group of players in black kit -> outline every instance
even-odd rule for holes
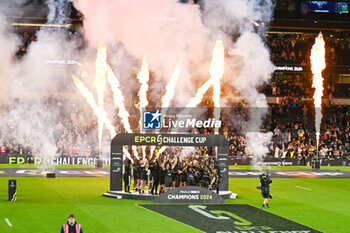
[[[219,193],[219,186],[221,178],[219,166],[214,156],[210,156],[206,154],[200,156],[196,156],[192,153],[182,158],[181,158],[179,148],[169,148],[160,155],[158,157],[154,155],[150,157],[146,156],[139,158],[131,154],[132,160],[126,159],[123,176],[124,176],[124,191],[131,193],[130,188],[132,179],[134,180],[133,187],[133,192],[137,192],[140,194],[144,194],[146,185],[148,184],[149,194],[155,195],[159,195],[167,191],[172,188],[184,186],[198,186],[215,191],[217,193]],[[260,185],[256,187],[261,191],[263,199],[262,209],[269,207],[268,199],[272,199],[272,195],[270,193],[270,189],[272,181],[269,175],[265,174],[259,175]]]
[[[141,155],[139,159],[135,156],[131,155],[133,162],[129,159],[126,159],[126,163],[124,169],[124,192],[130,192],[131,179],[134,178],[133,191],[144,195],[147,182],[148,184],[149,194],[157,195],[167,191],[172,188],[183,186],[199,186],[204,188],[213,190],[218,193],[219,192],[220,174],[219,166],[215,158],[206,154],[199,156],[195,156],[192,152],[190,155],[180,156],[180,150],[177,148],[169,148],[158,156],[153,155],[150,157]]]

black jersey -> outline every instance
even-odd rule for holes
[[[200,179],[201,187],[207,188],[209,186],[210,178],[210,173],[208,171],[202,170]]]
[[[218,165],[213,167],[215,168],[213,169],[217,170],[217,173],[220,177],[220,167]]]
[[[194,186],[195,184],[195,178],[194,173],[192,170],[191,172],[187,172],[186,175],[186,185],[189,186]]]
[[[200,181],[200,173],[199,168],[195,167],[193,167],[193,172],[196,184],[197,183],[201,182]]]
[[[261,178],[260,180],[261,186],[262,188],[269,187],[272,182],[273,181],[269,178]]]
[[[166,169],[165,172],[165,177],[164,181],[166,182],[164,182],[166,187],[171,187],[172,185],[173,180],[172,177],[172,170],[170,169]]]
[[[172,170],[170,169],[165,169],[165,173],[164,171],[165,177],[172,177]]]
[[[159,179],[160,174],[159,167],[158,163],[157,163],[150,164],[150,168],[149,166],[151,173],[152,177],[155,179]]]
[[[159,181],[160,185],[166,184],[165,183],[165,169],[164,169],[160,166],[158,167],[159,175]]]
[[[130,175],[131,173],[131,167],[128,163],[127,165],[126,163],[124,171],[124,175]]]
[[[272,182],[272,180],[270,178],[266,177],[267,178],[262,178],[260,179],[261,187],[262,191],[265,192],[269,192],[270,185]]]
[[[183,167],[178,170],[182,172],[179,172],[179,182],[185,182],[186,180],[186,178],[187,168]]]
[[[165,168],[163,169],[160,165],[159,167],[159,177],[165,177],[165,173],[166,169]]]
[[[133,175],[135,180],[141,179],[140,178],[140,165],[137,163],[136,162],[133,166]]]
[[[177,175],[179,167],[177,165],[173,168],[175,169],[171,169],[172,179],[174,181],[176,181],[177,177],[178,173]]]
[[[140,179],[142,180],[146,180],[148,179],[147,174],[147,166],[146,168],[147,164],[145,163],[141,165],[140,166]]]
[[[218,174],[216,174],[212,176],[212,180],[214,180],[213,186],[217,186],[220,182],[220,175]]]
[[[201,176],[201,180],[208,182],[209,182],[210,178],[210,175],[208,171],[204,171],[203,169]]]

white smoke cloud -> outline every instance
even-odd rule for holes
[[[50,24],[52,23],[61,24],[70,22],[70,14],[71,12],[69,4],[70,0],[46,0],[46,3],[49,9],[47,17],[47,23]]]
[[[257,92],[256,87],[269,80],[273,67],[269,59],[269,53],[260,36],[262,26],[258,31],[254,25],[256,21],[267,23],[271,17],[272,7],[271,1],[245,0],[203,0],[202,5],[202,13],[198,5],[188,4],[181,4],[174,0],[121,0],[117,1],[109,0],[101,0],[97,2],[92,0],[75,0],[74,4],[84,15],[84,24],[85,36],[89,43],[89,47],[83,52],[78,52],[72,42],[66,39],[66,34],[61,30],[46,30],[42,28],[37,35],[37,42],[32,43],[23,59],[19,61],[12,61],[9,54],[13,54],[16,48],[17,42],[12,35],[1,33],[0,41],[6,45],[6,52],[0,55],[0,60],[10,68],[5,77],[12,77],[8,96],[15,98],[27,96],[35,92],[34,101],[27,99],[26,103],[21,102],[12,111],[12,115],[21,115],[25,110],[32,122],[37,122],[38,127],[33,124],[31,126],[44,137],[48,145],[54,145],[52,126],[36,109],[46,109],[44,96],[71,88],[71,73],[76,72],[76,68],[69,66],[53,66],[46,64],[45,60],[74,58],[89,66],[85,67],[89,75],[85,83],[91,88],[91,82],[94,72],[94,62],[97,45],[106,44],[110,48],[108,56],[109,61],[120,79],[124,94],[130,103],[138,88],[138,82],[131,76],[139,70],[141,58],[146,57],[153,73],[154,80],[151,92],[152,98],[162,95],[178,60],[183,59],[183,70],[179,80],[174,101],[175,106],[185,106],[194,93],[194,89],[209,78],[209,64],[211,57],[211,52],[215,42],[219,37],[223,39],[228,52],[226,62],[230,67],[225,74],[224,81],[234,87],[248,102],[250,107],[266,108],[266,97]],[[69,13],[68,0],[53,1],[47,0],[49,10],[48,23],[67,23]],[[265,113],[258,114],[252,113],[252,117],[247,127],[257,133]],[[4,31],[6,23],[0,22],[0,32]],[[49,146],[44,153],[53,153],[53,147]],[[236,35],[237,41],[232,41],[232,34]],[[255,142],[264,145],[265,139]],[[254,153],[261,154],[266,153],[262,150]],[[85,106],[89,108],[81,97]],[[0,76],[4,77],[2,70]],[[24,124],[23,128],[29,128]]]
[[[83,60],[84,56],[75,49],[77,45],[67,38],[68,32],[59,28],[42,27],[37,33],[37,41],[31,43],[27,50],[26,54],[20,59],[16,58],[15,55],[17,48],[21,43],[13,31],[12,22],[6,20],[9,16],[21,14],[20,2],[16,7],[2,7],[3,11],[0,16],[0,44],[4,46],[0,55],[0,76],[4,89],[1,93],[2,109],[2,115],[0,123],[2,135],[6,135],[7,139],[14,138],[18,144],[25,146],[31,147],[35,154],[41,156],[55,156],[57,149],[56,140],[61,136],[59,133],[60,129],[57,124],[57,119],[65,112],[73,112],[77,109],[70,103],[72,100],[83,103],[76,105],[81,109],[86,106],[88,111],[85,100],[77,98],[71,91],[75,91],[71,78],[72,73],[76,72],[76,66],[72,65],[64,65],[52,64],[54,61]],[[62,0],[58,1],[48,1],[48,6],[49,10],[47,23],[64,23],[69,16],[68,0]],[[47,97],[58,97],[63,107],[56,105],[51,105],[47,103]],[[89,122],[96,119],[83,119]]]
[[[84,26],[88,40],[93,44],[104,44],[116,40],[121,42],[130,55],[141,61],[143,57],[146,57],[150,68],[154,73],[155,80],[152,94],[156,95],[163,90],[171,76],[171,74],[177,63],[181,58],[183,61],[183,70],[178,83],[177,90],[183,94],[176,97],[176,103],[185,106],[193,91],[193,86],[190,80],[190,70],[194,64],[200,64],[199,58],[205,57],[208,50],[207,30],[202,23],[199,6],[190,4],[181,4],[176,1],[162,0],[122,0],[118,1],[102,0],[97,4],[91,0],[75,0],[75,5],[84,15]],[[121,59],[120,63],[124,63]]]
[[[257,88],[261,85],[269,80],[273,71],[273,65],[270,60],[269,53],[260,36],[255,33],[249,32],[244,32],[238,39],[230,53],[234,55],[239,62],[237,67],[238,73],[238,77],[233,80],[233,84],[243,98],[247,100],[250,113],[250,119],[247,123],[247,147],[250,154],[254,156],[253,163],[255,164],[263,159],[261,158],[267,153],[266,142],[270,141],[273,135],[269,134],[260,133],[260,128],[263,120],[268,111],[267,101],[265,95],[258,92]]]
[[[5,7],[0,9],[0,43],[1,47],[0,60],[0,83],[3,85],[0,85],[0,102],[3,103],[7,101],[8,95],[8,88],[6,84],[8,83],[11,77],[9,75],[9,68],[14,58],[14,54],[15,54],[17,50],[17,46],[19,45],[19,38],[12,33],[11,32],[11,28],[9,28],[9,23],[6,18],[6,12],[4,12]]]
[[[257,88],[264,83],[268,82],[274,67],[270,59],[269,51],[260,35],[264,30],[272,16],[272,8],[273,6],[271,1],[249,0],[218,0],[216,1],[204,0],[204,23],[215,30],[237,35],[237,39],[229,50],[230,58],[226,58],[226,63],[231,66],[227,71],[224,77],[225,81],[231,84],[248,103],[250,114],[250,119],[247,123],[246,129],[247,135],[247,147],[248,151],[253,157],[253,163],[257,164],[268,151],[267,144],[272,139],[272,134],[268,134],[260,133],[260,128],[268,109],[267,101],[265,95],[258,92]],[[261,28],[256,28],[257,23]]]
[[[236,33],[251,31],[254,29],[254,23],[261,22],[268,23],[272,16],[273,8],[272,1],[268,0],[218,0],[214,1],[210,0],[204,0],[203,7],[203,19],[206,25],[211,28],[218,31],[223,32],[229,35],[232,35]]]

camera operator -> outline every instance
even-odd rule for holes
[[[257,186],[257,188],[261,190],[261,193],[264,199],[262,207],[263,210],[265,208],[265,204],[268,208],[270,207],[268,203],[268,198],[272,199],[272,195],[270,193],[270,189],[272,181],[268,175],[264,174],[260,175],[260,186]]]

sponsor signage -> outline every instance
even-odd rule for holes
[[[166,108],[160,108],[161,110],[157,109],[153,111],[142,110],[142,125],[144,130],[149,130],[170,129],[175,128],[179,130],[183,129],[200,128],[220,128],[222,124],[220,120],[215,118],[201,119],[197,118],[203,114],[199,114],[205,111],[201,108],[170,108],[172,109]]]
[[[125,145],[147,145],[170,146],[228,146],[228,142],[226,138],[222,135],[216,135],[210,134],[206,135],[200,134],[145,134],[140,134],[134,133],[136,134],[120,134],[115,137],[112,143],[115,142]]]
[[[174,189],[170,189],[170,190],[164,193],[156,199],[155,198],[154,203],[226,203],[224,199],[217,194],[209,190],[200,187],[194,186],[182,186],[184,187],[179,187]]]
[[[317,233],[321,232],[311,228],[268,212],[249,205],[228,204],[222,205],[217,205],[213,204],[207,205],[194,204],[180,205],[152,204],[154,205],[140,205],[143,207],[196,228],[202,231],[212,233]]]
[[[277,72],[279,71],[282,72],[303,72],[304,70],[305,69],[301,66],[294,66],[284,65],[282,66],[278,65],[273,69]]]
[[[85,157],[81,156],[71,157],[55,157],[57,156],[51,157],[33,157],[11,156],[2,156],[0,163],[9,164],[26,164],[47,165],[90,165],[94,166],[98,163],[99,159],[105,165],[110,165],[110,158],[105,158],[101,159]]]
[[[301,160],[297,158],[272,158],[259,162],[258,163],[259,166],[299,166],[301,162]],[[323,166],[350,166],[350,160],[348,159],[332,159],[334,158],[329,159],[325,158],[320,160],[320,165]],[[252,165],[252,159],[246,156],[242,157],[235,157],[231,156],[229,159],[229,164],[232,165]],[[312,158],[307,158],[305,163],[311,166],[312,160]]]
[[[290,170],[270,170],[258,171],[250,170],[252,171],[236,170],[230,170],[229,173],[229,177],[232,178],[242,178],[240,177],[249,178],[257,178],[260,174],[265,172],[269,174],[272,178],[349,178],[350,176],[350,172],[341,171],[329,171],[325,170],[313,171],[304,170],[300,171]]]
[[[116,159],[118,158],[122,159],[123,150],[123,146],[126,145],[130,146],[135,145],[139,146],[144,145],[173,146],[180,146],[178,147],[191,146],[195,147],[202,146],[217,146],[217,158],[220,162],[219,164],[220,174],[222,177],[219,189],[223,191],[228,190],[228,167],[229,163],[228,146],[228,140],[222,135],[215,135],[211,134],[207,135],[199,134],[162,134],[164,133],[156,134],[145,134],[137,133],[129,134],[123,133],[125,134],[119,134],[112,140],[111,147],[111,182],[110,191],[122,191],[122,161]],[[153,116],[150,120],[152,121]]]
[[[57,177],[108,177],[110,174],[108,170],[106,169],[56,169],[44,168],[30,169],[18,168],[20,169],[14,168],[2,168],[4,169],[0,169],[0,177],[43,177],[47,175],[49,173],[55,173],[56,178]]]

